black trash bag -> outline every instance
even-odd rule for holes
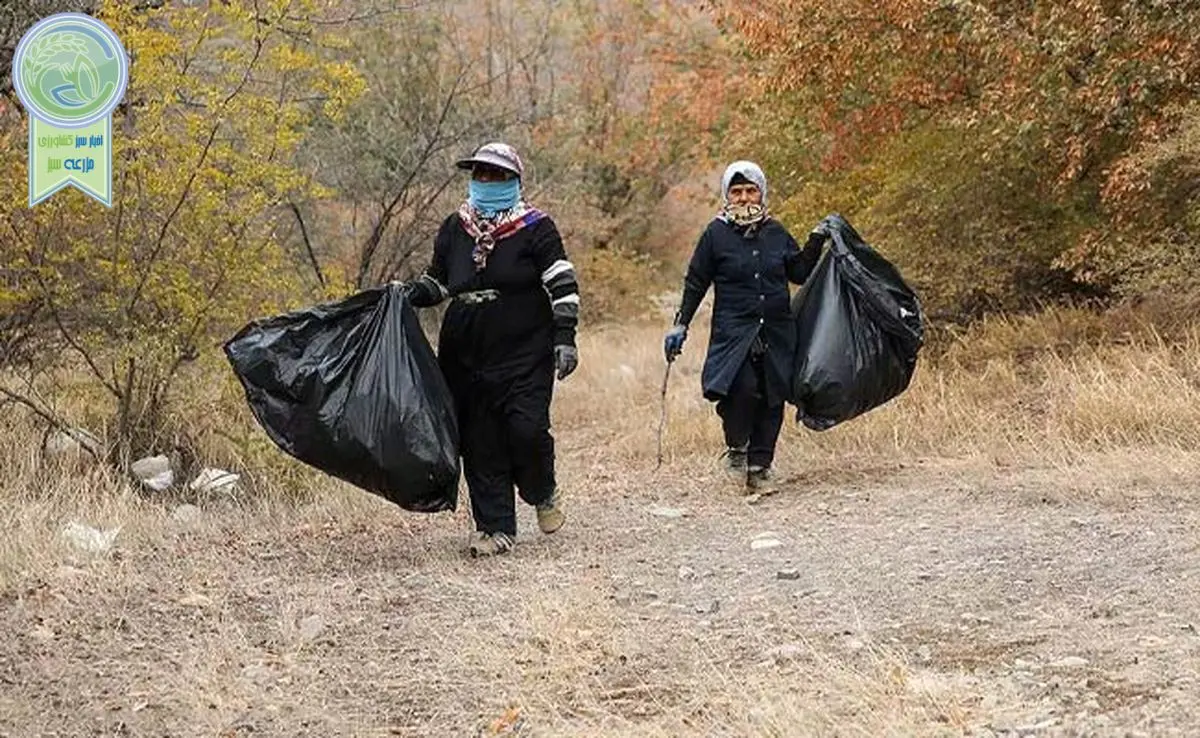
[[[460,468],[457,423],[452,398],[433,351],[399,284],[364,291],[344,300],[250,323],[224,344],[225,353],[242,386],[255,417],[279,448],[309,465],[384,498],[409,511],[430,513],[455,509]]]
[[[890,401],[909,386],[924,339],[924,315],[918,298],[891,263],[869,246],[841,215],[832,214],[822,222],[829,234],[831,244],[805,286],[792,298],[792,313],[797,323],[797,352],[793,365],[791,402],[797,407],[797,420],[812,430],[824,431]]]

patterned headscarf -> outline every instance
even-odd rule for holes
[[[472,254],[476,270],[481,272],[486,266],[487,259],[497,242],[537,222],[546,215],[543,211],[529,205],[522,199],[512,209],[499,213],[493,218],[486,218],[467,201],[460,206],[458,213],[460,221],[464,229],[476,242]]]
[[[722,206],[716,217],[734,225],[746,228],[747,236],[752,235],[757,228],[770,217],[767,205],[767,181],[764,173],[758,165],[750,161],[741,160],[731,163],[726,169],[722,178]],[[732,180],[739,174],[758,187],[761,193],[761,203],[737,206],[730,203],[728,195]]]

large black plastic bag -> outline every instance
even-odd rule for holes
[[[893,266],[866,243],[842,216],[833,214],[823,221],[830,231],[830,246],[803,289],[792,298],[792,311],[798,331],[790,400],[797,406],[797,420],[812,430],[824,431],[892,400],[907,388],[915,370],[918,353],[923,343],[923,312],[918,298]]]
[[[224,345],[226,355],[242,385],[255,417],[278,446],[299,460],[414,512],[455,510],[459,472],[458,433],[452,398],[433,351],[421,329],[417,316],[398,285],[388,285],[359,293],[341,301],[249,323]]]

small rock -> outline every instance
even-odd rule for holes
[[[186,524],[196,523],[200,518],[202,514],[200,508],[191,504],[181,504],[173,509],[171,515],[171,519],[177,523]]]
[[[720,602],[715,600],[708,603],[700,603],[695,606],[695,611],[699,614],[714,614],[720,610]]]
[[[240,475],[224,470],[205,467],[189,485],[189,489],[200,492],[230,492],[240,479]]]
[[[792,568],[788,568],[777,571],[776,578],[780,580],[793,581],[800,579],[801,574],[798,569]]]
[[[299,625],[299,634],[301,639],[307,641],[315,640],[322,632],[325,626],[323,618],[319,615],[310,615],[302,620]]]
[[[853,651],[857,651],[861,650],[866,647],[863,641],[856,639],[850,639],[846,644],[846,649]]]
[[[180,599],[178,604],[188,607],[207,607],[212,604],[212,600],[207,596],[200,594],[190,594]]]
[[[755,536],[751,543],[751,550],[764,550],[778,547],[783,545],[782,541],[778,538],[778,534],[771,532],[764,532]]]
[[[174,476],[168,456],[160,455],[137,460],[131,464],[130,472],[146,486],[155,491],[162,491],[168,489],[174,482]]]
[[[173,471],[169,470],[161,474],[142,481],[146,486],[155,491],[163,491],[170,488],[174,482],[174,476]]]
[[[695,570],[685,565],[679,567],[677,576],[681,580],[692,580],[696,578],[697,574]]]
[[[921,572],[916,575],[918,580],[923,581],[927,581],[932,580],[934,575],[929,572]]]
[[[120,526],[110,530],[104,531],[72,521],[63,528],[62,535],[78,548],[93,553],[104,553],[111,549],[120,530]]]
[[[685,517],[688,513],[685,509],[655,505],[648,508],[648,512],[652,515],[659,517],[674,519]]]
[[[40,625],[35,627],[30,631],[30,635],[35,639],[45,641],[53,640],[56,635],[52,629],[44,625]]]
[[[252,681],[263,681],[273,677],[273,671],[268,667],[262,664],[252,664],[243,668],[241,673],[243,677]]]
[[[158,455],[139,459],[131,464],[130,469],[131,473],[138,478],[144,481],[170,471],[170,463],[168,457],[164,455]]]
[[[1087,666],[1089,662],[1081,657],[1071,656],[1072,657],[1067,657],[1049,664],[1050,667],[1057,668],[1081,668]]]

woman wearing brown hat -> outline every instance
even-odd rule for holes
[[[556,487],[554,441],[550,431],[550,406],[556,370],[560,381],[576,369],[578,359],[575,338],[580,300],[575,273],[552,218],[521,198],[522,162],[515,149],[505,143],[488,143],[455,165],[471,172],[467,198],[458,211],[445,219],[436,235],[431,263],[420,277],[406,284],[410,302],[417,307],[430,307],[450,298],[439,335],[438,360],[456,401],[464,470],[476,529],[468,548],[473,557],[509,552],[514,545],[517,525],[514,485],[523,501],[535,506],[540,530],[553,534],[565,521]]]

